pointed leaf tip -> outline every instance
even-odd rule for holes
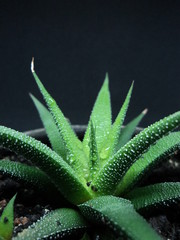
[[[106,85],[108,88],[109,84],[109,76],[107,72],[106,71],[105,78],[103,85]]]
[[[103,144],[107,137],[111,128],[111,113],[110,94],[108,84],[108,76],[106,73],[105,79],[96,99],[90,118],[87,129],[84,136],[83,143],[84,148],[85,152],[89,155],[89,148],[88,143],[89,145],[90,120],[93,120],[93,123],[96,127],[96,136],[98,151],[102,148]]]
[[[34,57],[32,57],[31,66],[31,72],[34,73],[35,72],[34,69]]]
[[[133,89],[134,85],[134,82],[136,81],[133,80],[130,88]]]
[[[15,194],[11,199],[4,209],[2,214],[0,218],[0,239],[7,240],[13,239],[12,238],[13,231],[14,219],[14,202],[17,194]]]
[[[118,149],[118,144],[120,136],[122,124],[123,124],[125,118],[129,105],[133,89],[133,83],[132,83],[127,94],[124,102],[110,130],[110,132],[108,135],[108,137],[101,151],[101,158],[106,159],[108,159],[110,155],[113,155]]]
[[[145,108],[142,112],[142,114],[146,115],[148,111],[147,107],[146,110]]]

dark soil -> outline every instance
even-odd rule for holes
[[[49,211],[58,207],[61,207],[61,204],[55,203],[53,198],[52,200],[50,195],[49,198],[42,193],[36,190],[29,188],[25,187],[23,184],[13,180],[6,176],[0,175],[0,216],[7,203],[12,197],[16,193],[18,193],[15,203],[15,218],[14,222],[15,226],[14,232],[14,236],[19,232],[26,228],[45,214]],[[144,216],[147,220],[156,230],[163,238],[163,239],[178,240],[180,239],[180,205],[178,202],[177,204],[169,207],[151,211],[151,214]],[[176,153],[171,159],[165,160],[157,167],[153,171],[145,180],[145,185],[151,183],[176,181],[180,182],[180,153]],[[4,149],[0,149],[0,159],[7,157],[13,161],[27,162],[25,164],[32,164],[21,156],[17,156],[13,153]]]

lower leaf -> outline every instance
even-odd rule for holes
[[[170,183],[160,183],[144,187],[140,187],[135,189],[126,195],[127,198],[130,199],[134,206],[136,210],[140,211],[151,208],[152,207],[156,207],[160,205],[167,205],[173,202],[178,199],[180,199],[180,184],[178,181],[177,183],[173,182],[168,182]]]
[[[82,177],[80,178],[77,174],[59,155],[44,144],[37,140],[31,137],[19,132],[12,129],[6,127],[0,126],[0,145],[11,150],[16,152],[16,153],[21,155],[30,160],[40,169],[48,175],[51,180],[56,186],[58,189],[71,203],[78,204],[88,200],[92,198],[91,193],[87,190],[86,180]]]
[[[48,192],[55,193],[60,195],[60,193],[53,183],[51,181],[49,177],[42,171],[36,167],[23,164],[19,162],[14,162],[7,159],[3,159],[5,160],[0,160],[0,173],[4,174],[13,178],[16,180],[22,181],[24,183],[22,184],[30,185],[39,189],[42,191],[47,191],[48,188]]]
[[[9,201],[9,202],[5,208],[0,218],[0,239],[5,240],[10,240],[12,236],[13,231],[14,219],[14,212],[13,208],[16,195]]]
[[[17,240],[48,239],[60,239],[66,236],[67,237],[71,237],[75,235],[82,235],[87,227],[87,224],[81,215],[76,211],[72,209],[62,208],[64,209],[59,209],[52,211],[43,217],[35,223],[25,230],[17,235],[17,237],[14,237],[13,240]]]
[[[180,149],[180,132],[173,132],[168,135],[157,141],[155,145],[153,145],[149,148],[147,152],[146,152],[138,159],[136,161],[130,168],[120,182],[116,190],[115,195],[121,195],[125,192],[129,191],[136,183],[136,186],[147,173],[149,171],[157,164],[164,159],[165,159],[171,155],[177,150]]]
[[[80,210],[85,218],[95,224],[103,225],[112,230],[117,237],[134,239],[135,240],[151,240],[162,239],[150,226],[135,210],[131,202],[126,199],[116,197],[112,196],[102,196],[79,205]]]

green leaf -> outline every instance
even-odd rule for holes
[[[180,183],[178,182],[167,182],[165,183],[160,183],[144,187],[137,188],[132,191],[125,196],[129,199],[130,199],[134,206],[138,211],[149,209],[153,207],[157,207],[161,205],[167,205],[167,206],[175,201],[175,200],[180,199]]]
[[[132,137],[134,133],[136,128],[139,124],[142,119],[146,114],[147,113],[147,109],[145,109],[145,110],[130,122],[122,129],[120,134],[119,137],[117,146],[117,150],[118,150],[128,142]]]
[[[14,162],[7,159],[3,160],[0,160],[0,173],[10,176],[15,179],[23,182],[23,184],[25,184],[36,187],[42,191],[51,191],[49,192],[54,193],[58,194],[57,188],[55,186],[51,181],[49,177],[42,171],[36,167],[23,164],[19,162]]]
[[[161,139],[157,141],[155,145],[153,145],[149,148],[147,152],[146,152],[138,159],[136,161],[130,168],[125,175],[122,180],[118,187],[117,191],[119,195],[121,195],[125,192],[126,192],[136,184],[141,181],[142,177],[146,175],[146,173],[151,170],[150,169],[154,167],[154,165],[158,163],[169,156],[173,154],[176,150],[180,149],[180,132],[173,132],[175,133],[171,133],[167,136],[165,136]]]
[[[55,101],[47,91],[34,71],[32,68],[32,72],[36,82],[52,115],[59,131],[62,137],[67,154],[67,156],[66,160],[71,167],[77,172],[79,176],[88,178],[89,175],[88,162],[87,158],[82,149],[83,146],[81,142],[77,137],[75,134],[66,118],[64,116],[62,112],[57,105]],[[33,61],[32,64],[33,66]]]
[[[52,147],[55,152],[57,152],[66,162],[66,149],[64,145],[62,137],[58,130],[58,129],[51,114],[43,104],[36,98],[31,94],[30,95],[36,107],[47,134]]]
[[[133,88],[133,84],[134,84],[133,82],[129,90],[125,100],[123,104],[117,117],[116,118],[114,123],[113,124],[107,139],[105,139],[104,146],[100,154],[100,156],[102,160],[107,159],[112,154],[116,152],[118,144],[118,140],[120,136],[121,128],[124,121],[129,104]]]
[[[135,240],[149,240],[162,239],[158,235],[143,218],[135,211],[133,206],[130,201],[125,199],[111,196],[102,196],[104,197],[99,197],[95,199],[91,200],[80,205],[79,206],[81,212],[86,219],[90,221],[94,224],[104,225],[104,228],[108,228],[112,230],[116,236],[123,240],[125,237]]]
[[[8,128],[0,126],[0,145],[1,145],[21,155],[30,160],[51,178],[51,180],[55,185],[60,192],[71,202],[77,204],[88,200],[92,197],[87,188],[86,183],[86,179],[78,177],[76,173],[59,155],[44,144],[37,140],[31,137],[24,134]]]
[[[90,150],[89,154],[90,168],[90,181],[92,180],[97,173],[97,172],[99,169],[99,158],[97,146],[96,139],[96,133],[95,133],[96,131],[94,127],[92,121],[90,125],[90,130],[89,135],[90,133],[89,142],[89,146]]]
[[[91,126],[91,120],[93,123],[95,127],[96,125],[96,138],[98,151],[101,149],[102,145],[107,137],[111,128],[111,104],[110,100],[109,83],[108,74],[106,74],[105,80],[98,95],[93,108],[88,125],[84,138],[83,143],[84,148],[88,156],[89,154],[89,143],[90,139],[89,138],[89,134]]]
[[[59,209],[52,211],[46,215],[44,216],[38,221],[32,225],[27,229],[17,235],[17,237],[14,237],[13,240],[23,240],[42,239],[60,239],[66,236],[67,237],[71,237],[75,235],[82,235],[85,230],[87,227],[87,225],[85,221],[81,215],[76,211],[72,209],[68,209],[64,208],[65,209]]]
[[[16,194],[9,202],[3,211],[3,212],[0,218],[0,238],[4,240],[10,240],[12,236],[14,225],[14,211],[13,206],[14,208],[14,203],[16,196]]]
[[[113,193],[119,194],[117,190],[120,183],[123,177],[132,165],[149,147],[151,145],[178,126],[180,125],[180,112],[175,113],[151,125],[147,128],[142,131],[131,140],[125,145],[113,156],[107,161],[97,175],[97,177],[92,183],[93,187],[94,185],[98,191],[98,194],[115,194]]]

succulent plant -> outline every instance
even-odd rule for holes
[[[162,239],[140,214],[143,211],[174,201],[180,197],[180,183],[160,183],[143,187],[138,187],[145,175],[159,162],[172,154],[180,148],[180,132],[172,132],[180,123],[180,112],[175,113],[151,125],[132,138],[135,129],[148,110],[145,110],[126,126],[122,128],[132,93],[133,82],[118,115],[112,125],[110,96],[108,84],[108,75],[106,75],[105,80],[94,105],[83,141],[80,141],[55,101],[47,91],[34,71],[34,61],[32,61],[31,69],[36,82],[44,98],[48,109],[32,95],[30,95],[38,111],[50,141],[52,149],[34,138],[0,125],[0,145],[22,155],[35,165],[31,166],[5,159],[0,161],[0,172],[44,190],[54,198],[63,199],[72,204],[72,208],[62,208],[51,211],[27,229],[17,235],[14,239],[51,239],[76,236],[83,239],[124,239],[128,238],[138,240],[143,239]],[[107,227],[102,229],[102,225]]]

